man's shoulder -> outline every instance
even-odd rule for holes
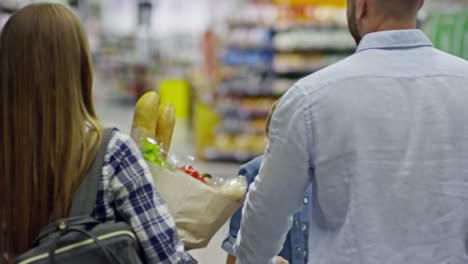
[[[327,87],[334,83],[335,83],[351,78],[360,74],[356,69],[356,64],[359,60],[359,56],[355,54],[340,61],[322,69],[307,76],[303,78],[296,83],[296,86],[303,90],[303,94],[309,94],[314,93]]]
[[[434,48],[434,53],[441,65],[441,67],[444,67],[448,71],[454,75],[459,75],[462,77],[468,77],[468,61],[464,59],[445,52],[441,50],[435,49]]]

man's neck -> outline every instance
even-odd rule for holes
[[[368,30],[367,31],[366,33],[378,32],[382,31],[397,30],[405,30],[416,29],[417,27],[416,20],[407,20],[409,21],[401,20],[390,20],[386,19],[388,20],[383,21],[380,23],[376,23],[376,25]]]
[[[417,27],[416,22],[403,22],[399,21],[398,23],[394,23],[390,22],[385,23],[385,22],[378,26],[376,32],[379,31],[398,30],[403,30],[416,29]]]

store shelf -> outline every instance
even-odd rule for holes
[[[265,70],[269,69],[274,57],[274,51],[255,50],[232,49],[227,49],[223,56],[223,63],[228,66],[241,67],[246,67],[253,68],[261,70]]]
[[[258,153],[236,152],[223,152],[219,151],[210,148],[205,150],[205,157],[208,161],[229,162],[245,163],[261,155],[263,153]]]
[[[264,133],[266,131],[263,129],[253,129],[247,126],[235,127],[229,127],[221,126],[217,128],[216,132],[221,133],[225,133],[231,135],[240,135],[238,134],[245,135],[260,135]]]
[[[268,79],[260,81],[256,83],[247,83],[249,82],[235,84],[231,84],[225,83],[218,86],[217,91],[218,96],[227,96],[245,98],[263,98],[267,97],[272,98],[278,98],[282,96],[288,89],[294,85],[295,81],[288,78],[277,78],[273,79]],[[286,74],[276,73],[277,77]],[[291,72],[287,72],[286,75],[291,75]]]
[[[266,98],[264,97],[278,98],[285,93],[282,91],[275,92],[271,90],[258,91],[257,89],[253,89],[251,90],[242,91],[240,90],[236,90],[224,91],[220,93],[220,95],[225,96],[241,97],[252,98]]]
[[[222,96],[227,96],[250,97],[277,97],[281,95],[283,91],[278,91],[273,89],[273,84],[274,80],[264,79],[258,76],[258,79],[246,79],[234,80],[226,82],[218,86],[217,93]]]
[[[251,119],[266,118],[268,115],[269,111],[267,110],[248,110],[238,109],[233,107],[231,108],[225,107],[221,108],[221,107],[217,109],[218,113],[222,114],[223,116],[236,117],[242,119]]]
[[[353,52],[356,50],[356,46],[316,46],[314,47],[292,47],[286,48],[276,47],[274,48],[276,53],[343,53],[348,54]]]
[[[326,30],[347,29],[347,25],[345,24],[333,23],[322,23],[314,22],[316,23],[307,22],[303,21],[305,22],[280,22],[276,23],[273,25],[273,29],[277,32],[287,31],[299,29],[311,29]]]
[[[272,46],[253,45],[247,45],[237,44],[228,43],[227,46],[228,49],[238,50],[247,51],[254,51],[269,52],[273,53],[275,50],[276,49]]]
[[[220,123],[216,129],[215,134],[242,135],[256,136],[260,135],[264,135],[265,131],[266,124],[266,120],[264,118],[256,119],[241,119],[237,118],[227,118],[223,120],[221,124]]]
[[[293,67],[279,68],[275,68],[274,71],[277,75],[285,76],[286,75],[293,75],[310,74],[320,70],[326,67],[326,65],[322,65],[324,66],[315,67],[317,66],[311,67]]]
[[[354,52],[355,44],[346,27],[346,10],[342,8],[336,8],[312,6],[290,6],[283,4],[277,6],[252,4],[237,15],[228,23],[230,32],[225,40],[224,53],[222,57],[223,66],[231,69],[216,86],[216,100],[214,108],[220,118],[220,122],[214,129],[213,147],[205,150],[205,156],[210,160],[216,160],[244,162],[261,154],[265,150],[260,144],[264,142],[265,124],[255,123],[259,120],[265,121],[272,104],[300,79],[332,64]]]

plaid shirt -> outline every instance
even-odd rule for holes
[[[147,263],[180,264],[197,262],[184,250],[184,245],[177,235],[175,222],[170,213],[167,206],[156,189],[150,172],[137,146],[130,137],[119,132],[115,132],[109,144],[105,158],[103,171],[97,196],[94,217],[101,221],[125,221],[131,226],[139,240],[145,255]]]

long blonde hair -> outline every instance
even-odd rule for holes
[[[0,238],[0,263],[4,263],[3,252],[8,253],[10,263],[13,257],[28,250],[41,228],[53,219],[67,217],[73,195],[86,174],[97,152],[101,139],[102,131],[97,120],[92,99],[92,71],[89,50],[85,33],[77,16],[67,7],[57,4],[34,4],[21,9],[12,16],[5,26],[0,36],[0,184],[0,224],[3,228]]]

